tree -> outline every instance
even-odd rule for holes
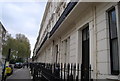
[[[10,57],[13,63],[13,59],[15,61],[22,61],[23,63],[24,59],[31,57],[30,56],[31,51],[30,48],[30,44],[28,39],[25,35],[21,34],[16,34],[16,38],[13,38],[9,33],[6,37],[6,41],[4,45],[3,46],[3,54],[5,57],[8,53],[8,50],[10,47],[11,51],[11,56]]]

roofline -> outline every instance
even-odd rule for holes
[[[46,5],[46,6],[42,20],[40,27],[41,27],[39,32],[39,36],[38,37],[40,36],[40,33],[42,30],[44,22],[45,21],[48,10],[49,6],[50,6],[50,2],[48,1]]]
[[[40,28],[39,33],[37,39],[37,41],[34,47],[34,51],[36,48],[37,44],[39,41],[40,34],[42,30],[44,22],[45,21],[48,10],[48,9],[50,5],[50,1],[48,0],[48,1],[46,5],[46,6],[42,20],[41,25],[40,23]]]
[[[1,24],[3,29],[4,29],[5,32],[7,32],[7,31],[1,22],[0,20],[0,24]]]

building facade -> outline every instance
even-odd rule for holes
[[[51,63],[78,63],[82,65],[85,68],[89,67],[90,64],[92,70],[91,74],[91,78],[94,79],[103,79],[118,80],[120,77],[120,13],[120,3],[116,2],[52,2],[52,1],[47,3],[45,11],[42,22],[40,28],[39,35],[34,49],[34,53],[33,58],[34,56],[34,62]]]
[[[2,51],[2,46],[4,42],[5,38],[6,30],[0,21],[0,74],[2,74],[2,66],[3,62]]]

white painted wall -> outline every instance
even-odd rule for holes
[[[88,23],[89,24],[90,36],[90,63],[92,67],[93,72],[92,73],[92,78],[97,79],[103,79],[110,78],[111,80],[111,77],[117,78],[117,76],[115,76],[111,75],[110,68],[110,54],[109,37],[109,32],[108,25],[107,21],[108,21],[106,12],[110,7],[118,5],[115,3],[93,3],[93,5],[87,7],[78,17],[79,18],[78,20],[72,28],[71,26],[69,30],[66,30],[65,34],[60,37],[54,39],[55,43],[54,46],[52,43],[47,45],[47,46],[40,54],[38,58],[38,61],[41,62],[54,63],[55,61],[55,50],[54,48],[57,43],[59,46],[59,52],[58,61],[64,63],[81,63],[82,61],[82,37],[81,32],[84,27],[84,25]],[[66,47],[65,40],[70,40],[67,42],[67,46]],[[66,54],[67,57],[65,57],[65,52]]]

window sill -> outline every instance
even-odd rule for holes
[[[111,75],[109,76],[105,79],[112,80],[118,80],[118,75],[114,76],[115,75]]]

